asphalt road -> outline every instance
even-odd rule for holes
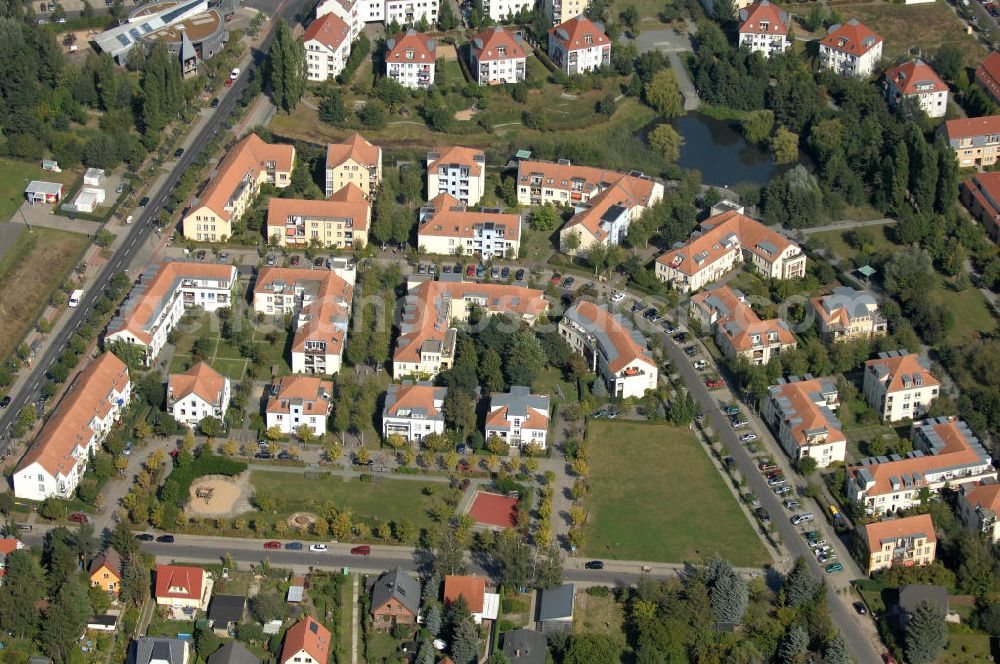
[[[21,408],[36,401],[45,380],[45,372],[59,357],[72,333],[85,321],[94,305],[114,275],[127,267],[155,227],[154,220],[183,173],[195,160],[233,111],[250,77],[250,72],[262,64],[273,37],[273,30],[253,54],[247,69],[221,99],[218,107],[175,165],[171,173],[158,190],[148,192],[149,202],[145,208],[140,209],[125,240],[103,269],[95,282],[87,291],[65,326],[51,338],[48,348],[33,366],[23,387],[17,394],[11,394],[12,402],[0,415],[0,454],[7,454],[10,448],[9,429]],[[290,0],[281,5],[278,14],[291,23],[305,0]]]

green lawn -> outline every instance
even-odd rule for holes
[[[591,595],[582,591],[577,593],[574,603],[574,618],[573,631],[577,634],[607,634],[621,641],[624,646],[623,617],[623,608],[615,599],[613,593],[603,597]]]
[[[367,637],[365,656],[365,661],[369,664],[380,664],[383,662],[394,662],[401,661],[397,655],[402,655],[400,649],[401,641],[394,638],[387,632],[378,631],[372,630]]]
[[[193,317],[183,326],[183,331],[179,334],[169,369],[171,373],[183,372],[194,362],[192,354],[194,343],[204,335],[214,342],[213,350],[206,359],[211,366],[233,380],[239,380],[244,377],[249,361],[242,357],[239,349],[219,336],[219,325],[212,314],[204,314],[197,317]],[[277,366],[277,375],[291,375],[291,368],[289,363],[288,332],[283,329],[276,330],[277,337],[272,344],[266,338],[266,333],[255,326],[253,330],[253,341],[260,355],[259,365],[265,372],[260,376],[270,376],[271,368]]]
[[[578,396],[578,392],[575,386],[571,383],[563,379],[561,371],[552,367],[548,367],[537,376],[532,387],[533,392],[541,394],[549,395],[553,402],[559,401],[563,403],[576,401]],[[560,398],[556,389],[557,384],[565,398]]]
[[[946,338],[947,343],[953,346],[957,346],[981,335],[993,333],[997,327],[997,322],[990,310],[984,295],[977,288],[969,286],[958,293],[943,286],[939,286],[927,294],[930,300],[934,305],[942,305],[950,309],[954,314],[955,324],[949,332]]]
[[[618,421],[588,423],[588,452],[591,491],[584,506],[589,510],[583,553],[588,556],[617,559],[672,562],[700,561],[716,553],[737,566],[760,566],[771,561],[758,536],[706,453],[689,430],[660,425]]]
[[[938,660],[938,664],[972,664],[988,662],[992,661],[989,636],[985,634],[967,632],[968,628],[963,626],[949,625],[949,643],[942,657]]]
[[[0,159],[0,221],[9,221],[24,201],[24,190],[30,180],[41,180],[69,184],[73,182],[79,174],[78,170],[69,170],[58,173],[44,172],[41,167],[41,162],[27,162],[8,159]]]
[[[442,495],[448,486],[441,483],[431,483],[379,477],[376,483],[363,483],[356,479],[347,479],[340,477],[325,477],[321,479],[310,479],[282,472],[252,471],[251,482],[255,490],[275,498],[277,511],[283,517],[298,511],[313,512],[321,511],[326,503],[331,503],[338,509],[350,508],[355,515],[371,522],[390,522],[408,518],[417,530],[431,526],[429,511],[433,504],[433,497],[422,494],[425,486]]]
[[[859,253],[857,249],[849,244],[846,237],[851,232],[836,230],[812,234],[808,237],[819,241],[830,250],[842,258],[852,261]],[[891,252],[900,248],[885,234],[891,230],[892,224],[866,227],[862,230],[865,235],[873,239],[873,253],[877,254]]]

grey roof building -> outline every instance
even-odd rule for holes
[[[513,664],[545,664],[547,652],[547,637],[544,633],[526,629],[518,629],[503,633],[502,651]]]
[[[524,386],[512,386],[508,393],[494,393],[491,397],[490,407],[485,424],[485,439],[497,435],[509,445],[519,445],[535,444],[544,449],[546,446],[546,437],[549,421],[549,396],[532,394],[529,388]]]
[[[404,381],[401,385],[391,384],[387,390],[382,416],[384,437],[398,433],[409,441],[418,442],[425,436],[432,433],[442,433],[444,428],[443,405],[447,388],[434,386],[431,382],[416,382]]]
[[[905,627],[906,621],[922,602],[926,601],[942,608],[946,615],[948,611],[948,591],[944,587],[935,585],[927,585],[912,584],[899,587],[899,597],[896,609],[897,617],[901,627]]]
[[[238,622],[242,619],[246,604],[246,598],[242,596],[216,594],[212,597],[208,612],[208,618],[215,628],[226,628],[228,624]]]
[[[575,591],[575,584],[569,583],[553,589],[539,591],[540,596],[537,617],[542,632],[561,631],[568,631],[572,628]]]
[[[134,644],[133,659],[131,660],[133,664],[187,664],[189,657],[189,642],[174,638],[157,638],[144,636],[139,638]]]
[[[371,610],[373,615],[390,600],[394,600],[412,613],[415,618],[419,611],[421,592],[420,582],[398,567],[392,571],[384,573],[374,584],[372,588],[372,597]]]
[[[260,664],[260,660],[248,650],[244,644],[238,641],[233,641],[223,646],[218,650],[207,658],[207,664]]]

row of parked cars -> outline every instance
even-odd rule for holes
[[[283,546],[281,542],[272,540],[264,543],[262,547],[266,550],[281,550],[300,551],[304,549],[303,543],[297,541],[287,542]],[[372,548],[368,545],[359,545],[350,550],[351,555],[369,556]],[[309,544],[308,551],[315,553],[322,553],[328,551],[328,545],[320,543]]]
[[[514,269],[509,266],[494,265],[489,270],[489,275],[492,280],[508,281],[512,278],[516,281],[524,281],[529,275],[528,271],[523,268]],[[471,278],[485,278],[488,269],[483,264],[475,263],[469,263],[464,270],[465,276]],[[416,271],[417,275],[438,275],[439,268],[438,263],[418,263]],[[440,271],[445,274],[463,274],[463,267],[461,263],[448,263],[440,266]]]

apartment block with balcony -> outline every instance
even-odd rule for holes
[[[888,334],[887,321],[881,313],[875,296],[869,291],[860,291],[847,286],[839,286],[834,288],[830,294],[810,299],[810,307],[816,317],[820,334],[827,341],[840,342],[863,338],[869,339]]]
[[[551,60],[568,76],[590,72],[611,65],[611,41],[606,35],[602,24],[593,22],[582,16],[577,16],[549,29],[548,54]]]
[[[922,493],[938,491],[943,488],[977,484],[989,479],[996,480],[997,474],[990,455],[964,422],[953,417],[938,417],[916,422],[912,426],[913,451],[905,455],[870,457],[847,469],[846,492],[850,500],[861,502],[868,515],[879,515],[907,509],[920,504]]]
[[[916,566],[927,565],[935,561],[937,542],[932,519],[928,513],[913,516],[865,524],[860,533],[868,554],[866,570],[869,575],[877,571],[895,566]]]
[[[993,166],[1000,155],[1000,116],[995,115],[976,118],[968,118],[948,120],[937,131],[946,138],[951,149],[955,152],[960,168]]]
[[[863,386],[864,395],[869,406],[880,415],[883,422],[896,422],[906,419],[914,420],[924,416],[931,404],[939,396],[940,382],[931,374],[929,360],[924,356],[902,350],[880,352],[877,358],[866,362]]]
[[[12,477],[15,498],[41,501],[49,497],[72,498],[86,470],[87,463],[122,414],[131,399],[131,383],[126,365],[112,353],[106,352],[85,367],[74,380],[52,415],[45,423],[34,442],[19,463]]]
[[[489,16],[494,23],[506,23],[509,16],[517,17],[522,10],[526,9],[530,11],[534,8],[534,0],[482,0],[482,10],[484,14]]]
[[[829,28],[827,35],[820,40],[819,51],[820,66],[841,75],[866,78],[871,75],[882,56],[883,46],[883,38],[853,18],[846,23],[834,25]]]
[[[350,26],[341,18],[331,13],[322,16],[313,21],[306,30],[303,36],[308,80],[320,82],[335,78],[341,73],[349,57],[351,45]]]
[[[492,394],[485,422],[484,437],[488,442],[493,435],[498,437],[511,447],[525,447],[531,445],[536,446],[543,450],[547,447],[547,434],[550,410],[548,396],[532,394],[529,388],[524,386],[512,386],[508,392]]]
[[[401,35],[387,39],[385,61],[387,76],[401,85],[411,89],[426,89],[435,83],[436,40],[411,29]]]
[[[308,427],[316,437],[325,434],[327,427],[327,418],[330,411],[332,388],[332,382],[322,380],[318,377],[296,375],[283,377],[269,387],[265,409],[265,421],[267,428],[277,427],[284,434],[294,434],[303,426]]]
[[[441,193],[419,210],[418,245],[422,252],[444,255],[481,255],[484,259],[513,258],[519,255],[521,236],[521,217],[517,214],[505,213],[498,209],[470,210],[463,203],[446,193]]]
[[[589,0],[543,0],[543,10],[552,25],[557,25],[577,16],[585,15],[590,3]]]
[[[316,17],[332,13],[344,20],[351,28],[350,37],[353,41],[362,31],[366,23],[375,22],[382,22],[387,26],[394,21],[401,25],[414,25],[424,17],[430,25],[438,20],[439,0],[324,0],[316,6]]]
[[[648,390],[657,388],[658,369],[650,354],[645,337],[626,320],[619,315],[611,313],[606,306],[599,306],[587,300],[578,300],[564,314],[558,325],[559,334],[563,337],[574,351],[582,355],[588,362],[589,367],[603,379],[611,395],[618,398],[643,397]]]
[[[294,146],[266,143],[255,134],[250,134],[232,148],[214,172],[199,196],[192,201],[189,213],[183,218],[182,231],[185,238],[198,241],[225,242],[232,234],[232,226],[245,214],[258,192],[261,184],[268,183],[282,189],[289,184],[295,158]]]
[[[797,279],[805,276],[806,256],[799,246],[781,234],[735,210],[730,210],[708,218],[686,243],[679,244],[656,259],[655,272],[660,281],[671,283],[681,292],[694,292],[716,281],[743,262],[751,263],[758,273],[770,279]]]
[[[443,404],[448,388],[435,386],[430,382],[421,382],[403,381],[401,385],[393,384],[388,386],[382,416],[382,430],[383,440],[396,433],[408,441],[418,443],[426,436],[432,434],[442,434],[444,430]]]
[[[768,0],[760,0],[749,7],[739,10],[740,25],[738,35],[738,45],[753,52],[758,52],[768,58],[774,55],[785,52],[791,45],[789,37],[789,29],[790,19],[788,13],[783,11]]]
[[[961,183],[959,187],[960,200],[970,213],[983,227],[994,242],[1000,241],[1000,172],[985,172],[976,174]]]
[[[778,319],[761,320],[756,314],[739,291],[733,292],[726,286],[717,286],[692,296],[690,307],[698,319],[707,322],[706,329],[714,331],[717,345],[726,356],[732,358],[743,356],[753,365],[766,365],[772,358],[797,347],[797,340],[785,321]]]
[[[327,149],[325,183],[325,194],[328,199],[349,184],[356,185],[370,201],[382,182],[382,148],[374,145],[356,133],[342,143],[329,144]]]
[[[137,345],[145,351],[144,364],[150,367],[166,343],[168,337],[187,309],[198,308],[210,313],[231,306],[237,281],[237,269],[231,265],[175,261],[152,265],[143,273],[105,332],[105,343],[120,341]]]
[[[846,439],[835,413],[840,404],[835,382],[832,377],[814,378],[808,374],[801,379],[794,376],[780,380],[778,384],[770,387],[762,408],[762,417],[774,432],[782,447],[792,460],[797,461],[805,457],[815,458],[818,467],[827,467],[833,462],[844,461],[846,456]]]
[[[480,86],[520,82],[525,79],[526,65],[526,50],[519,35],[509,32],[501,27],[495,26],[489,28],[473,37],[470,47],[470,70]]]
[[[441,194],[448,194],[468,206],[477,206],[485,192],[486,168],[485,153],[481,150],[458,146],[446,147],[428,151],[426,162],[427,174],[427,199],[432,199]]]
[[[271,244],[284,247],[302,247],[318,245],[340,249],[359,249],[367,245],[371,216],[371,202],[357,184],[349,183],[325,200],[271,198],[268,205],[267,236]]]
[[[912,99],[931,119],[946,115],[949,89],[932,68],[919,58],[888,69],[885,75],[885,92],[888,103],[893,107],[897,107],[907,99]]]
[[[167,407],[177,421],[194,428],[203,418],[210,417],[222,420],[229,406],[231,395],[231,387],[230,380],[204,362],[198,362],[185,372],[169,375],[167,383]]]
[[[977,485],[966,484],[962,488],[957,502],[958,514],[959,518],[968,530],[981,534],[991,544],[996,544],[1000,539],[1000,521],[996,518],[1000,510],[1000,484],[990,481]]]

